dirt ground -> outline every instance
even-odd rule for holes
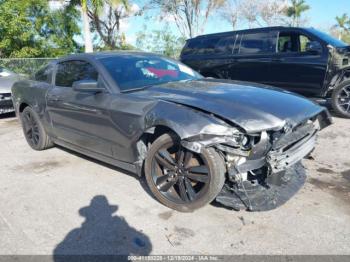
[[[147,190],[144,182],[134,175],[60,148],[55,148],[41,152],[32,151],[26,143],[17,119],[11,115],[0,119],[0,143],[1,147],[0,170],[0,254],[178,254],[345,254],[350,254],[350,120],[334,118],[335,124],[321,132],[317,146],[312,159],[303,161],[308,175],[307,183],[297,195],[280,208],[267,212],[253,213],[244,211],[236,212],[225,208],[209,205],[193,213],[181,213],[170,210],[154,200]]]

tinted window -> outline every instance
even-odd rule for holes
[[[240,54],[253,54],[270,53],[274,51],[273,44],[271,39],[269,33],[256,33],[252,34],[245,34],[242,36],[241,43],[239,51]]]
[[[58,64],[57,72],[56,77],[56,81],[55,81],[57,86],[72,87],[72,86],[75,81],[88,80],[96,80],[97,82],[98,74],[96,70],[90,63],[83,61],[67,61]]]
[[[217,36],[209,36],[207,37],[202,37],[189,40],[184,48],[181,55],[203,54],[224,53],[232,53],[234,42],[234,38],[231,36],[226,36],[221,37]]]
[[[284,32],[280,33],[278,40],[278,52],[283,53],[291,52],[295,52],[299,49],[298,48],[295,41],[293,39],[292,34],[288,33],[282,33]]]
[[[52,66],[51,64],[44,67],[35,73],[34,78],[37,81],[49,83],[51,83],[51,81],[53,65]]]
[[[203,77],[190,68],[174,60],[156,56],[146,56],[141,54],[132,56],[130,55],[101,58],[101,62],[122,91],[140,88],[147,86],[160,84],[168,82],[172,82],[184,80],[192,80],[201,78]]]
[[[215,53],[220,54],[232,54],[234,46],[234,42],[235,38],[234,36],[228,36],[226,37],[222,37],[217,43],[215,47]]]
[[[280,32],[278,40],[278,52],[282,53],[295,52],[301,53],[306,52],[307,52],[306,47],[308,42],[315,41],[315,40],[305,35],[298,32]]]
[[[182,55],[191,55],[196,53],[198,49],[198,47],[200,44],[200,40],[199,40],[195,38],[196,39],[192,39],[187,41],[185,46],[182,51]]]
[[[205,37],[207,38],[202,38],[202,39],[199,44],[198,49],[198,53],[201,54],[208,54],[213,53],[215,52],[215,48],[220,39],[221,38],[215,37]]]

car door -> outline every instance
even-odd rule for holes
[[[230,67],[229,76],[230,79],[262,83],[266,83],[269,81],[271,56],[275,50],[275,39],[272,34],[268,31],[261,32],[247,32],[240,35],[239,39],[236,43],[234,50],[235,55]]]
[[[271,76],[269,84],[306,95],[311,96],[319,94],[321,91],[326,74],[328,57],[327,47],[323,46],[323,51],[318,53],[308,52],[306,49],[307,42],[319,41],[305,32],[297,30],[282,30],[278,32],[278,38],[276,52],[272,58],[271,69]],[[320,41],[319,45],[323,45]]]
[[[103,92],[96,93],[76,91],[72,88],[74,82],[84,80],[96,80],[100,86],[104,86],[104,80],[92,64],[86,61],[76,60],[69,60],[57,64],[56,74],[54,87],[48,92],[47,99],[47,108],[51,121],[55,135],[59,140],[108,156],[113,156],[112,148],[113,126],[109,115],[108,106],[111,101],[111,97],[107,89]]]

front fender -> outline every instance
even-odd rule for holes
[[[235,131],[235,129],[222,120],[212,115],[194,109],[186,106],[170,102],[161,101],[145,115],[145,130],[159,125],[168,127],[176,132],[181,139],[188,139],[188,138],[200,135],[212,135],[223,136]]]

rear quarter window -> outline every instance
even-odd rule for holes
[[[213,36],[209,37],[206,37],[196,38],[189,40],[188,40],[182,52],[182,55],[207,54],[231,54],[233,50],[234,44],[234,36]]]

